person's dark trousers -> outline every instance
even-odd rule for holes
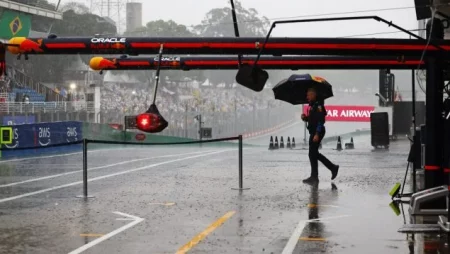
[[[319,152],[319,147],[322,140],[325,135],[325,131],[319,135],[319,142],[313,142],[313,139],[315,134],[316,133],[310,134],[309,143],[309,156],[311,167],[311,177],[318,178],[318,161],[319,161],[326,166],[329,170],[333,172],[333,170],[336,166],[329,160],[323,155]]]

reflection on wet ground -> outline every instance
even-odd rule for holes
[[[266,147],[244,149],[244,186],[251,189],[240,192],[231,189],[238,186],[238,152],[232,147],[190,147],[136,148],[90,152],[88,157],[89,171],[89,193],[96,197],[86,201],[76,198],[82,191],[81,154],[4,162],[0,163],[0,253],[249,253],[448,253],[447,245],[436,235],[410,235],[396,233],[404,222],[403,216],[392,213],[388,192],[395,182],[401,181],[404,174],[409,143],[401,141],[394,143],[389,151],[372,151],[366,140],[355,139],[357,149],[339,152],[326,145],[321,151],[342,166],[338,178],[331,183],[329,172],[320,167],[320,184],[307,186],[300,181],[310,175],[307,150],[286,150],[268,151]]]

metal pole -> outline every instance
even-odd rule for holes
[[[83,195],[77,196],[77,198],[84,198],[85,200],[88,198],[93,198],[93,196],[88,196],[88,185],[87,166],[87,146],[88,142],[87,139],[83,139]]]
[[[417,138],[416,140],[416,105],[415,86],[415,70],[412,70],[412,118],[413,132],[413,136],[412,138],[414,147],[415,146],[419,146],[421,144],[417,143],[416,145]],[[413,193],[415,193],[417,189],[416,182],[417,181],[416,177],[416,173],[417,165],[416,160],[415,158],[413,164],[412,162],[413,172]],[[419,155],[419,154],[415,154],[414,157],[420,156]],[[415,148],[413,153],[418,150],[416,149]]]
[[[199,138],[201,142],[202,140],[202,118],[201,113],[198,117],[199,123],[199,132],[198,130],[199,134]]]
[[[88,191],[87,174],[87,139],[83,139],[83,197],[86,198],[88,197]]]
[[[188,108],[187,101],[185,105],[185,109],[184,116],[185,114],[184,121],[184,137],[187,138],[188,136],[188,128],[187,130],[188,126],[187,128],[188,124],[187,125],[188,121]]]
[[[243,138],[242,140],[242,135],[239,135],[239,188],[242,189],[243,189],[243,143],[242,145]]]
[[[243,139],[242,135],[240,135],[238,136],[239,144],[239,152],[238,150],[239,156],[238,154],[239,158],[239,188],[232,188],[233,190],[237,190],[241,191],[244,190],[248,190],[251,188],[243,188]]]

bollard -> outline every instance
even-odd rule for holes
[[[240,191],[244,190],[248,190],[250,188],[243,188],[243,140],[242,135],[239,135],[239,188],[231,188],[234,190],[240,190]]]
[[[295,141],[295,137],[293,137],[292,140],[291,148],[295,148],[296,146]]]
[[[338,138],[336,150],[340,151],[343,150],[342,147],[341,138],[339,135]]]
[[[285,148],[284,143],[283,136],[281,136],[280,141],[280,147],[281,149]]]
[[[287,142],[287,148],[290,149],[291,147],[290,137],[288,137]]]
[[[277,136],[275,136],[275,144],[274,149],[279,149],[279,145]]]
[[[269,150],[274,150],[275,148],[274,147],[273,136],[271,136],[270,139]]]

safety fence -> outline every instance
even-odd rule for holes
[[[76,112],[95,113],[94,102],[80,102],[74,101],[70,102],[62,101],[55,101],[53,102],[6,102],[0,103],[0,112],[10,114],[28,114],[51,113],[69,113]]]

